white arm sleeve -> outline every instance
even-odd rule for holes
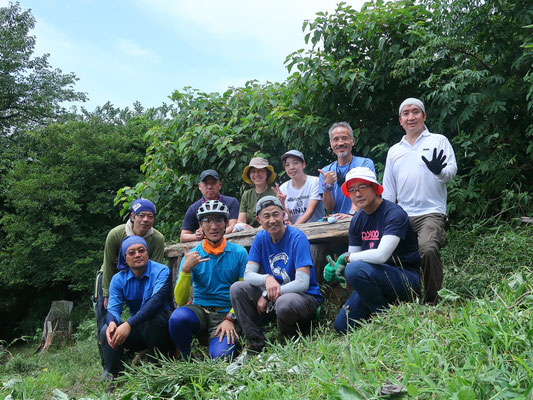
[[[285,284],[280,287],[281,294],[290,293],[295,293],[304,292],[309,289],[310,275],[305,272],[300,270],[296,270],[295,275],[295,279],[292,281]]]
[[[258,273],[260,265],[256,263],[252,262],[248,262],[245,270],[244,277],[244,281],[254,286],[260,287],[264,287],[266,279],[269,274],[262,274]]]
[[[357,253],[362,251],[362,247],[360,246],[349,246],[348,252],[351,253]]]
[[[393,252],[398,245],[400,241],[400,237],[392,235],[384,235],[381,240],[379,244],[377,249],[372,249],[368,250],[360,251],[356,253],[350,253],[350,262],[359,260],[374,264],[382,264],[386,262],[391,256]]]

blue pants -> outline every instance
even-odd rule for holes
[[[345,277],[348,284],[353,288],[353,292],[337,316],[333,326],[339,332],[344,332],[350,327],[368,318],[373,314],[386,310],[390,304],[398,301],[409,301],[415,298],[420,286],[420,274],[417,270],[404,269],[384,264],[380,265],[359,261],[349,263],[345,270]]]
[[[191,349],[191,342],[194,335],[204,332],[208,332],[211,335],[219,324],[223,321],[225,314],[213,313],[209,315],[202,315],[201,320],[198,316],[192,309],[187,306],[183,306],[176,309],[172,314],[169,320],[169,332],[172,339],[178,348],[182,357],[186,358],[190,357]],[[225,335],[221,343],[218,336],[210,338],[208,348],[211,359],[222,358],[234,358],[237,343],[229,344]]]

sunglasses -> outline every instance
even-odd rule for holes
[[[217,224],[221,224],[226,221],[224,217],[204,217],[200,219],[200,223],[205,224],[209,224],[213,223]]]

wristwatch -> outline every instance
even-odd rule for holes
[[[262,293],[262,297],[268,301],[269,301],[267,289],[266,291],[265,289]]]
[[[356,210],[355,209],[351,209],[348,213],[349,215],[354,216],[356,214]]]

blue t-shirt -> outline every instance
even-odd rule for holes
[[[349,246],[360,246],[363,250],[376,249],[384,235],[392,235],[400,237],[400,241],[393,253],[391,257],[387,260],[386,264],[405,268],[418,270],[420,263],[420,258],[418,250],[418,243],[416,234],[409,221],[407,213],[398,205],[387,200],[383,200],[374,213],[368,214],[362,209],[354,216],[350,224],[349,233]]]
[[[107,311],[107,321],[119,323],[124,303],[128,306],[130,315],[128,321],[132,327],[140,323],[162,309],[171,309],[172,305],[172,297],[170,275],[170,269],[165,265],[149,260],[146,269],[141,278],[137,278],[130,269],[121,271],[114,275],[111,281],[109,291],[109,301]],[[149,301],[157,295],[158,298],[156,307]],[[151,308],[147,316],[146,314],[146,307]]]
[[[201,199],[195,202],[187,209],[182,227],[182,230],[186,230],[194,233],[199,227],[197,216],[197,211],[200,206],[206,201],[203,197]],[[239,203],[237,199],[229,196],[220,195],[218,200],[225,204],[229,210],[229,219],[237,219],[239,211]]]
[[[323,172],[333,171],[334,173],[340,172],[345,179],[345,177],[349,170],[358,167],[369,167],[375,174],[375,169],[373,161],[368,158],[353,156],[352,161],[348,164],[343,166],[339,166],[336,161],[322,168]],[[351,199],[345,196],[342,192],[342,184],[339,185],[336,180],[332,193],[335,201],[335,206],[331,213],[342,213],[347,214],[350,210],[352,206]],[[319,180],[319,194],[323,196],[323,190],[322,185],[324,181],[323,175],[320,173]]]
[[[243,278],[246,266],[248,255],[245,248],[237,244],[232,243],[228,241],[223,253],[218,256],[206,253],[202,246],[203,242],[196,246],[190,251],[198,251],[201,258],[209,258],[209,261],[204,262],[197,265],[191,270],[191,284],[194,290],[193,300],[193,304],[200,305],[206,307],[222,307],[221,312],[229,312],[232,308],[229,291],[232,284]],[[184,261],[184,257],[180,266],[180,274]]]
[[[294,280],[296,269],[308,266],[310,267],[310,277],[309,288],[305,293],[312,295],[319,301],[322,299],[316,279],[314,266],[311,255],[309,241],[303,232],[291,226],[287,226],[284,234],[280,241],[276,244],[272,243],[269,233],[263,229],[257,233],[253,241],[248,258],[248,261],[254,262],[261,265],[262,273],[271,275],[282,285]]]

